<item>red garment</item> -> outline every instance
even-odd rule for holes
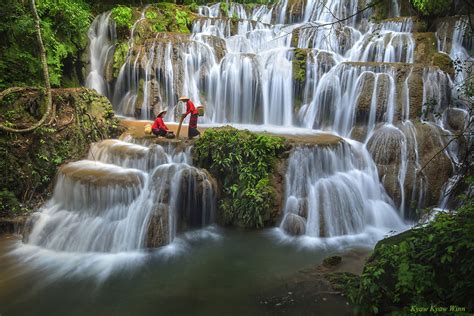
[[[184,115],[186,116],[191,113],[193,115],[197,115],[198,113],[198,111],[190,99],[186,103],[186,113]]]
[[[198,115],[196,114],[192,114],[189,122],[189,128],[197,128]]]
[[[163,120],[161,116],[160,116],[158,117],[157,117],[152,126],[152,130],[154,129],[165,130],[163,131],[168,131],[168,129]]]

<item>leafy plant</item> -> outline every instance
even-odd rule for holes
[[[186,11],[181,11],[183,10],[176,9],[175,20],[176,18],[176,23],[180,32],[183,33],[189,33],[188,25],[190,21],[188,14]]]
[[[439,15],[449,9],[452,4],[453,0],[411,0],[411,2],[414,8],[421,14],[425,16],[430,16]]]
[[[41,85],[42,79],[40,61],[35,43],[34,32],[34,24],[28,4],[20,1],[12,0],[7,0],[0,3],[0,10],[2,17],[0,24],[0,88],[12,85]],[[52,86],[59,86],[62,82],[63,66],[66,59],[73,63],[77,61],[78,52],[84,48],[87,42],[87,30],[92,18],[89,5],[81,0],[44,0],[37,2],[37,10],[42,21],[41,26],[45,48],[47,52],[50,79]]]
[[[161,18],[159,14],[155,11],[148,10],[145,15],[146,19],[148,20],[151,25],[151,27],[154,32],[165,32],[166,30],[163,19]]]
[[[208,168],[222,183],[223,196],[219,206],[224,222],[228,224],[236,224],[246,227],[262,227],[267,219],[274,202],[274,193],[269,178],[269,174],[272,170],[276,158],[283,148],[283,139],[279,137],[259,135],[246,131],[242,131],[229,127],[208,130],[196,142],[194,148],[194,156],[199,166]]]
[[[410,305],[427,306],[435,305],[442,306],[454,305],[466,308],[466,312],[474,310],[474,299],[472,295],[474,287],[471,281],[474,277],[474,197],[469,197],[456,212],[442,212],[438,214],[434,221],[425,226],[416,228],[399,235],[383,240],[377,245],[373,254],[366,265],[360,280],[359,294],[354,300],[362,309],[367,314],[408,312]]]
[[[116,24],[117,29],[118,28],[124,28],[131,29],[133,25],[133,13],[132,8],[126,6],[120,5],[112,9],[111,14],[112,17]]]
[[[2,189],[0,192],[0,216],[5,215],[11,215],[18,212],[21,208],[19,203],[16,197],[13,193],[6,189]]]

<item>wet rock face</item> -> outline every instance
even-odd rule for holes
[[[146,248],[155,248],[166,245],[170,242],[169,227],[169,208],[167,204],[159,203],[155,208],[150,218],[148,228],[146,240]]]
[[[375,130],[371,138],[368,142],[367,147],[377,166],[380,179],[387,193],[405,216],[409,218],[416,218],[415,209],[435,205],[439,202],[442,194],[443,186],[452,174],[452,165],[450,160],[443,150],[446,140],[441,130],[434,125],[417,122],[412,127],[400,124],[395,127],[381,127]]]
[[[170,167],[165,166],[159,167],[153,176],[153,187],[152,191],[155,207],[150,217],[148,227],[145,244],[147,248],[155,248],[168,244],[174,233],[194,228],[199,228],[214,222],[217,193],[217,185],[215,180],[207,171],[189,166],[174,165]]]
[[[186,230],[192,228],[198,228],[212,222],[214,214],[213,214],[216,202],[214,192],[216,192],[217,188],[216,182],[208,172],[203,169],[191,168],[184,171],[181,176],[181,184],[180,195],[178,199],[178,230]]]
[[[288,214],[287,214],[283,222],[282,228],[289,234],[292,235],[297,236],[304,235],[306,231],[306,220],[302,217],[296,214],[290,213]]]
[[[464,110],[453,108],[451,108],[446,110],[444,119],[446,123],[449,128],[450,129],[455,132],[458,133],[464,130],[468,118],[468,114]]]

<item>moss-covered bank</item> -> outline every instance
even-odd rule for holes
[[[53,102],[56,107],[56,116],[50,125],[40,127],[32,133],[20,134],[0,133],[0,170],[1,174],[0,187],[0,216],[11,216],[20,214],[30,210],[46,199],[51,188],[58,166],[67,161],[83,158],[87,151],[90,143],[117,135],[118,131],[118,122],[113,113],[111,104],[106,98],[89,89],[83,88],[75,89],[59,89],[53,90]],[[42,94],[37,90],[29,90],[21,95],[11,95],[0,104],[0,115],[3,125],[15,122],[16,127],[29,126],[40,118],[44,110]]]
[[[279,205],[280,199],[278,186],[282,185],[282,180],[275,179],[275,174],[279,174],[278,169],[278,160],[285,150],[286,146],[283,138],[275,136],[263,135],[239,130],[229,127],[209,129],[195,142],[193,156],[197,166],[209,170],[220,183],[222,190],[222,196],[219,202],[219,208],[218,221],[223,224],[240,226],[249,228],[254,227],[260,227],[274,222],[279,214]]]

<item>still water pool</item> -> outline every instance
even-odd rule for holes
[[[69,254],[49,252],[42,249],[22,245],[20,240],[13,238],[0,238],[0,312],[1,316],[18,315],[257,315],[268,314],[260,302],[261,297],[271,288],[281,284],[285,278],[295,274],[300,270],[321,263],[323,258],[335,252],[334,247],[302,248],[292,243],[285,243],[278,239],[276,230],[248,231],[211,227],[206,229],[188,233],[178,239],[171,245],[158,250],[140,253],[98,254]]]

